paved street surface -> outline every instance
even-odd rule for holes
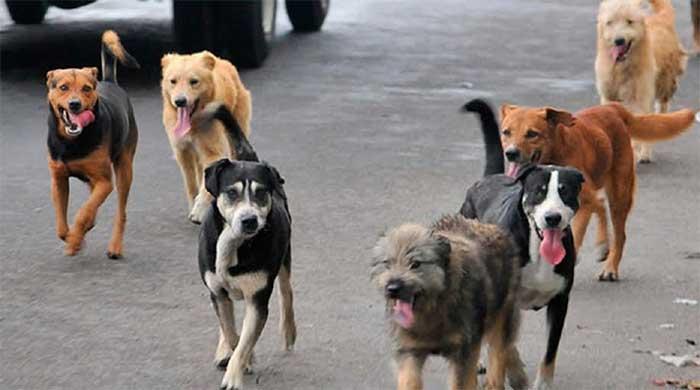
[[[468,98],[485,97],[492,101],[554,106],[575,110],[597,103],[593,72],[596,4],[588,0],[490,0],[334,1],[323,33],[307,35],[293,34],[280,1],[277,36],[269,59],[262,69],[242,71],[242,79],[253,95],[252,141],[259,154],[284,174],[293,217],[293,279],[299,338],[294,353],[283,353],[277,327],[277,298],[271,301],[271,317],[257,347],[256,373],[246,378],[246,389],[388,389],[394,382],[380,294],[369,284],[370,249],[382,230],[405,221],[429,222],[442,214],[459,210],[466,187],[480,177],[484,152],[477,120],[457,111]],[[158,58],[172,47],[169,1],[128,2],[101,0],[89,7],[68,11],[52,9],[44,26],[18,27],[0,10],[2,57],[0,179],[0,389],[215,389],[223,376],[212,364],[217,337],[217,323],[196,267],[197,226],[189,224],[181,178],[162,127]],[[628,226],[628,239],[618,283],[599,283],[593,279],[600,266],[592,260],[588,244],[582,252],[554,382],[557,389],[652,389],[652,378],[700,379],[700,368],[675,368],[638,349],[681,354],[697,352],[685,339],[700,341],[700,306],[673,304],[675,298],[700,299],[700,210],[697,203],[700,192],[700,124],[686,135],[658,146],[656,163],[640,167],[637,197]],[[96,228],[87,235],[87,246],[77,257],[63,257],[61,242],[55,237],[45,147],[46,128],[45,73],[52,67],[98,66],[99,33],[108,26],[122,34],[124,44],[145,66],[141,72],[119,69],[120,81],[132,98],[140,133],[123,260],[108,260],[105,255],[116,201],[113,194],[101,209]],[[531,378],[544,351],[544,312],[525,315],[519,344]],[[691,59],[673,107],[700,107],[700,58]],[[677,28],[687,48],[691,37],[689,1],[677,0]],[[445,389],[446,365],[434,358],[427,367],[427,389]],[[84,184],[72,179],[70,214],[87,198]]]

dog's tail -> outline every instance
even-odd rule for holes
[[[462,109],[466,112],[472,112],[478,114],[482,125],[482,134],[484,139],[486,151],[486,165],[484,171],[484,176],[504,173],[504,159],[502,145],[501,146],[499,127],[495,115],[491,107],[486,101],[479,99],[474,99],[464,105]]]
[[[622,115],[624,121],[627,125],[631,137],[636,140],[652,142],[667,140],[671,139],[681,134],[693,125],[695,118],[695,112],[689,109],[685,109],[667,113],[659,114],[652,114],[636,115],[631,113],[620,104],[614,103],[615,107]]]
[[[233,143],[237,160],[259,162],[258,156],[246,137],[238,122],[223,102],[211,102],[202,110],[193,116],[192,121],[192,127],[203,131],[212,125],[214,119],[218,120],[222,123]]]
[[[127,52],[122,45],[118,35],[113,30],[106,30],[102,35],[101,63],[102,65],[102,80],[117,83],[116,66],[117,68],[117,60],[126,67],[139,69],[140,65],[136,59]]]

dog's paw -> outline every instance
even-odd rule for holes
[[[66,243],[64,249],[64,254],[67,256],[73,256],[77,254],[81,250],[83,245],[83,241],[82,237],[78,237],[69,233],[66,239]]]
[[[543,378],[538,375],[533,385],[532,390],[553,390],[552,382],[551,379],[549,380]]]
[[[225,390],[242,390],[242,375],[239,373],[233,373],[234,369],[228,368],[225,373],[220,386],[220,389]]]
[[[594,258],[595,258],[597,262],[602,262],[606,261],[607,258],[609,253],[609,247],[607,243],[602,243],[597,245],[596,245],[593,252],[594,254]]]
[[[110,259],[114,260],[121,259],[122,257],[121,251],[113,251],[109,250],[106,252],[106,256]]]
[[[67,238],[69,230],[68,226],[62,226],[56,228],[56,234],[59,239],[65,242]]]
[[[254,372],[253,367],[255,360],[254,354],[255,353],[251,352],[250,357],[244,367],[243,370],[244,375],[252,375]]]
[[[639,163],[637,164],[648,164],[652,163],[652,161],[650,157],[640,157],[637,162]]]
[[[222,371],[227,369],[226,368],[230,360],[230,353],[229,355],[219,359],[218,358],[214,360],[214,363],[217,369],[222,370]]]
[[[205,214],[207,210],[207,206],[206,202],[201,200],[200,196],[197,196],[188,217],[190,221],[196,224],[201,224],[204,218]]]
[[[608,270],[604,268],[598,275],[598,281],[608,281],[613,282],[617,281],[619,276],[617,271]]]
[[[292,323],[288,323],[282,322],[280,325],[280,331],[282,335],[283,340],[283,344],[282,346],[284,351],[292,351],[295,343],[297,334],[296,329],[294,322],[290,321]]]
[[[106,254],[108,258],[113,260],[122,258],[122,248],[121,243],[110,243],[107,250]]]

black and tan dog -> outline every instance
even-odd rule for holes
[[[56,214],[56,231],[59,238],[65,241],[65,254],[74,255],[80,250],[85,233],[93,227],[98,209],[112,191],[112,169],[114,169],[118,194],[118,206],[107,254],[111,258],[119,258],[122,254],[122,245],[126,214],[126,204],[132,180],[132,166],[138,138],[136,125],[131,104],[125,91],[116,84],[116,60],[131,68],[139,68],[138,63],[123,48],[116,33],[108,30],[102,34],[102,82],[97,79],[98,68],[58,69],[47,72],[48,101],[50,106],[48,120],[48,164],[52,180],[51,189],[53,203]],[[90,185],[90,196],[77,213],[73,225],[69,228],[66,217],[68,202],[70,177],[75,177]]]
[[[224,104],[212,103],[192,118],[199,131],[207,131],[215,118],[221,121],[236,146],[237,161],[221,159],[204,170],[205,187],[213,199],[203,219],[199,242],[199,267],[202,279],[207,287],[220,324],[219,341],[215,356],[215,363],[226,371],[221,384],[222,389],[241,389],[244,371],[250,368],[254,347],[265,325],[268,315],[268,306],[275,279],[278,279],[280,302],[280,327],[286,349],[291,349],[296,339],[291,281],[291,219],[283,186],[284,182],[275,168],[259,160],[233,115]],[[244,300],[246,309],[240,336],[236,332],[232,299]]]
[[[493,112],[487,103],[477,99],[468,103],[464,109],[480,114],[486,146],[486,167],[483,178],[468,189],[460,213],[467,218],[475,218],[483,222],[497,224],[511,234],[519,249],[522,272],[520,287],[518,294],[518,306],[523,309],[538,309],[547,306],[548,332],[546,354],[540,366],[536,380],[532,389],[543,390],[551,388],[556,356],[568,308],[569,294],[573,284],[576,255],[570,224],[579,207],[578,197],[585,177],[574,168],[531,165],[521,166],[515,178],[504,175],[504,161],[497,123]]]
[[[506,372],[512,387],[525,390],[527,379],[515,345],[520,316],[515,304],[520,275],[520,270],[516,247],[508,235],[497,226],[484,224],[457,215],[444,217],[429,227],[413,224],[404,224],[390,231],[376,244],[371,274],[374,282],[385,296],[395,348],[394,353],[398,368],[398,390],[422,389],[422,367],[428,355],[441,355],[449,361],[451,389],[475,389],[477,385],[477,366],[482,339],[487,339],[489,346],[489,369],[486,382],[488,389],[504,389]]]

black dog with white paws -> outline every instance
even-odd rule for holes
[[[227,390],[242,388],[243,373],[251,368],[253,349],[265,325],[268,315],[268,305],[275,281],[278,277],[281,313],[280,326],[286,349],[291,349],[296,338],[291,281],[291,219],[288,208],[286,195],[282,186],[284,182],[276,169],[265,162],[259,162],[256,154],[246,139],[235,119],[223,104],[211,104],[195,119],[202,126],[216,119],[220,120],[236,143],[237,161],[222,159],[205,169],[205,186],[214,199],[202,223],[199,241],[199,266],[202,279],[210,292],[211,300],[219,320],[220,332],[215,358],[217,366],[227,369],[220,387]],[[245,315],[239,337],[234,320],[233,300],[243,300],[245,304]]]

